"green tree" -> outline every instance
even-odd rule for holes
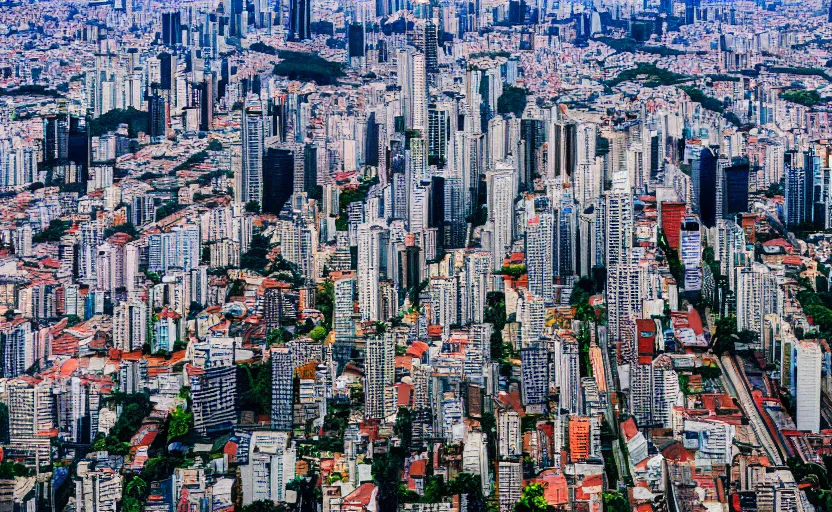
[[[547,512],[548,508],[548,504],[544,496],[545,491],[541,483],[532,483],[523,488],[521,497],[514,507],[514,512]]]
[[[128,455],[130,446],[129,443],[121,441],[116,437],[112,435],[106,435],[99,433],[94,440],[92,444],[92,451],[104,451],[111,455]]]
[[[503,275],[507,275],[515,279],[519,278],[521,276],[526,273],[526,264],[511,264],[509,265],[505,265],[500,269],[499,274]]]
[[[108,238],[112,236],[117,233],[124,233],[135,239],[139,238],[139,233],[136,227],[129,221],[122,224],[115,226],[108,227],[104,232],[104,237]]]
[[[90,136],[99,136],[111,131],[115,131],[121,124],[128,124],[128,136],[132,138],[136,138],[139,132],[148,132],[149,118],[148,112],[138,110],[132,107],[125,109],[114,109],[107,112],[95,119],[88,119]]]
[[[451,495],[467,495],[470,503],[471,499],[480,502],[484,499],[482,488],[481,476],[465,472],[460,472],[448,485],[448,490]]]
[[[122,510],[125,512],[141,512],[143,507],[142,502],[132,497],[125,497],[122,502]]]
[[[421,496],[416,492],[408,489],[407,485],[402,483],[403,484],[399,484],[397,491],[398,495],[398,501],[401,505],[401,503],[419,503]]]
[[[314,81],[321,85],[336,85],[339,78],[344,76],[343,65],[337,62],[329,61],[313,53],[308,53],[284,50],[278,50],[277,54],[282,60],[274,67],[274,75],[286,76],[290,80],[296,80],[305,82]]]
[[[125,496],[133,498],[142,501],[146,498],[149,490],[147,482],[137,475],[130,480],[125,489]]]
[[[160,274],[155,272],[150,271],[146,271],[145,273],[145,277],[149,280],[155,285],[156,284],[160,284],[162,278]]]
[[[256,233],[252,238],[249,246],[249,250],[241,256],[240,261],[241,268],[252,270],[262,273],[269,262],[267,256],[271,249],[268,239],[260,233]]]
[[[426,479],[423,496],[421,501],[424,503],[440,503],[448,493],[448,490],[442,475],[428,475]]]
[[[792,89],[781,93],[780,96],[782,99],[808,107],[812,107],[820,103],[823,100],[817,90]]]
[[[805,463],[800,459],[796,457],[789,457],[786,462],[797,482],[805,482],[812,483],[815,488],[822,489],[829,489],[829,481],[826,466],[812,462]]]
[[[284,341],[282,337],[282,333],[281,329],[271,329],[267,334],[266,338],[266,342],[267,346],[271,346],[271,345],[283,343]]]
[[[129,442],[132,437],[152,410],[152,406],[150,402],[149,396],[143,393],[129,394],[117,392],[105,398],[105,402],[121,407],[121,412],[117,419],[115,424],[110,430],[109,435],[114,437],[117,441]],[[114,441],[108,444],[115,446]]]
[[[496,424],[496,419],[493,413],[488,412],[484,412],[481,417],[480,422],[482,432],[486,434],[487,438],[487,454],[489,460],[496,460],[497,451],[496,446],[497,433]]]
[[[312,329],[309,333],[309,337],[315,341],[319,342],[323,341],[326,337],[328,333],[327,329],[320,324]]]
[[[155,221],[158,222],[173,214],[177,212],[185,207],[185,205],[180,204],[177,199],[176,199],[166,201],[160,206],[156,210]]]
[[[604,492],[602,497],[604,506],[604,512],[631,512],[631,509],[629,501],[624,495],[617,491],[612,490]]]
[[[315,298],[317,307],[322,314],[324,318],[323,322],[326,328],[331,329],[332,327],[334,292],[334,284],[331,280],[327,279],[316,288]]]
[[[402,458],[389,452],[383,454],[377,455],[373,458],[371,470],[373,478],[379,489],[378,495],[379,507],[380,510],[396,510],[398,507],[398,485],[403,463]]]
[[[253,201],[248,201],[245,205],[245,210],[246,212],[255,213],[259,213],[260,211],[260,203],[255,200],[251,200]]]
[[[527,103],[527,93],[526,89],[509,85],[504,86],[502,94],[498,99],[497,111],[501,114],[513,113],[518,118],[522,115]]]
[[[59,219],[52,219],[47,228],[33,235],[32,240],[35,243],[50,242],[59,242],[69,227],[71,227],[71,222],[66,222]]]
[[[12,479],[16,477],[26,477],[30,476],[30,470],[24,465],[20,463],[8,461],[0,462],[0,479]]]
[[[268,364],[249,364],[245,365],[238,365],[237,370],[237,376],[239,400],[239,407],[243,410],[252,410],[264,414],[269,414],[271,410],[272,393],[271,366]]]
[[[171,414],[169,430],[168,431],[169,438],[174,438],[187,435],[191,429],[193,422],[193,414],[185,410],[182,406],[178,406]]]
[[[715,323],[715,332],[712,338],[712,349],[714,353],[720,356],[725,353],[733,354],[735,349],[735,343],[740,341],[737,331],[736,317],[732,316],[725,316],[717,319]],[[748,340],[748,334],[744,334],[743,340]]]
[[[412,447],[412,412],[410,408],[404,407],[400,407],[396,419],[394,430],[395,434],[399,437],[403,451],[407,454],[411,453]]]
[[[492,324],[494,330],[490,339],[491,358],[498,361],[504,359],[506,355],[503,344],[502,331],[506,323],[506,313],[505,298],[503,292],[489,292],[486,297],[486,309],[484,313],[484,322]]]
[[[184,458],[180,456],[164,455],[148,459],[141,473],[141,477],[148,482],[153,482],[166,479],[172,475],[175,469],[184,462]]]

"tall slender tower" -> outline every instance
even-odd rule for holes
[[[516,195],[516,184],[515,180],[516,172],[511,165],[505,162],[497,162],[495,170],[486,173],[487,180],[489,225],[492,232],[492,242],[493,264],[495,269],[500,268],[508,248],[513,240],[514,199]]]
[[[528,271],[529,290],[534,294],[550,302],[553,296],[553,278],[555,274],[554,261],[554,235],[553,216],[548,210],[528,219],[526,230],[526,256]]]
[[[262,197],[264,137],[263,114],[259,101],[246,106],[243,116],[242,147],[242,202],[256,201],[262,205]]]
[[[367,339],[366,344],[365,373],[365,417],[370,418],[384,419],[395,412],[394,392],[395,362],[395,346],[393,337],[388,331],[383,338]]]
[[[279,430],[291,430],[293,421],[292,414],[294,369],[292,363],[292,355],[289,348],[280,347],[273,349],[271,354],[272,374],[272,399],[271,422],[272,428]]]
[[[626,191],[608,193],[605,199],[605,206],[607,222],[606,227],[606,254],[609,267],[626,262],[626,257],[632,244],[633,228],[633,205],[631,192]]]
[[[311,35],[311,0],[290,0],[290,39],[298,41],[310,39]]]

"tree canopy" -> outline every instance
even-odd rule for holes
[[[542,484],[536,483],[529,484],[523,489],[520,500],[515,504],[514,509],[515,512],[547,512],[548,508],[548,504],[544,496],[545,490]]]

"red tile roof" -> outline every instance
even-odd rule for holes
[[[631,417],[621,423],[621,427],[627,441],[628,441],[634,437],[639,433],[637,426],[633,418]]]

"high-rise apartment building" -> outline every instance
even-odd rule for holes
[[[528,288],[534,294],[551,302],[553,295],[553,280],[555,272],[554,249],[554,234],[553,217],[551,213],[545,211],[528,219],[526,229],[526,263],[529,283]]]
[[[688,217],[681,223],[680,230],[680,242],[679,251],[680,259],[684,267],[684,289],[687,291],[698,291],[702,289],[701,266],[702,247],[700,224],[695,218]]]
[[[382,276],[382,267],[384,263],[382,256],[387,234],[384,228],[377,225],[361,224],[358,229],[358,243],[357,266],[359,309],[362,320],[387,320],[379,318],[380,301],[378,284]]]
[[[293,393],[294,371],[292,354],[289,348],[280,347],[271,349],[272,391],[271,424],[273,429],[286,431],[291,430],[293,422]]]
[[[796,375],[796,425],[798,430],[809,431],[815,433],[820,431],[821,385],[821,373],[823,362],[823,354],[818,342],[810,340],[803,340],[797,346]]]
[[[114,307],[113,322],[113,340],[115,347],[127,352],[136,350],[140,350],[147,340],[147,336],[149,320],[147,303],[138,300],[123,302]]]
[[[750,267],[736,267],[736,293],[737,329],[741,331],[745,330],[752,331],[760,335],[762,334],[764,318],[768,313],[774,313],[778,311],[777,287],[775,279],[766,265],[754,262]]]
[[[605,251],[608,267],[627,262],[627,255],[632,245],[633,231],[633,200],[631,191],[607,192],[605,199],[606,239],[606,247]]]
[[[517,186],[515,169],[506,162],[499,162],[495,164],[495,169],[486,173],[488,195],[488,212],[489,220],[487,226],[491,231],[492,264],[494,269],[501,269],[503,260],[513,241],[514,233],[514,202]]]
[[[190,382],[195,430],[203,435],[231,430],[237,421],[237,412],[236,407],[237,401],[236,366],[215,366],[206,368],[202,372],[191,376]]]
[[[393,336],[389,333],[380,338],[376,337],[367,340],[365,346],[366,355],[365,360],[365,418],[385,419],[395,412],[395,394],[394,380],[395,348]]]

